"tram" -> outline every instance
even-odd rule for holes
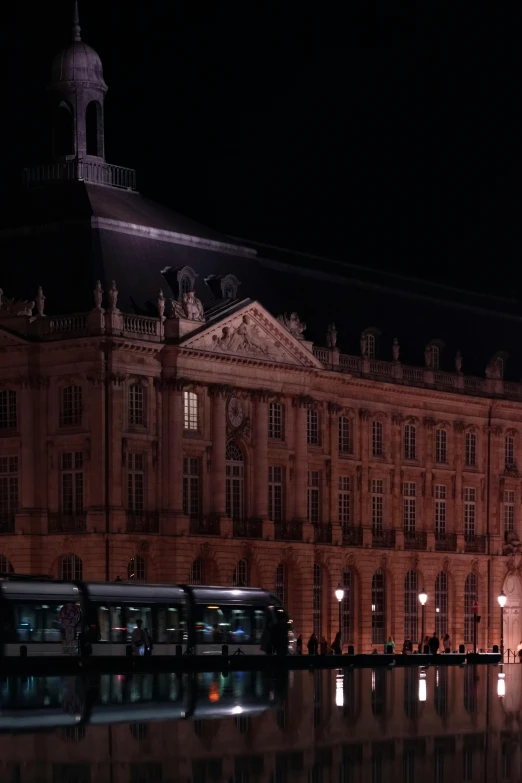
[[[288,642],[288,652],[295,653],[295,640],[287,613],[277,597],[260,588],[234,588],[203,586],[73,582],[10,577],[0,579],[0,654],[10,657],[23,655],[62,656],[66,640],[75,648],[81,633],[83,649],[96,656],[124,656],[128,653],[132,633],[140,619],[152,642],[152,655],[174,655],[188,651],[201,655],[220,655],[225,644],[230,653],[261,654],[261,638],[268,625],[283,623]]]

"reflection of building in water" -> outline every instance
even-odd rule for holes
[[[160,712],[170,704],[187,708],[187,682],[170,675],[145,675],[122,686],[122,680],[112,676],[102,679],[94,703],[88,705],[84,723],[67,727],[47,721],[47,734],[0,735],[0,780],[41,780],[57,783],[136,783],[178,780],[231,783],[376,783],[394,781],[444,783],[448,780],[488,783],[519,783],[521,777],[522,667],[507,667],[505,697],[497,697],[498,669],[430,667],[425,673],[426,701],[419,698],[419,682],[424,674],[421,670],[353,670],[297,673],[284,705],[276,703],[268,709],[274,683],[249,675],[223,677],[220,673],[197,676],[193,720],[183,719],[183,712],[163,720]],[[33,716],[48,701],[49,717],[56,718],[56,705],[66,689],[51,679],[33,683],[13,683],[2,690],[0,729],[6,730],[6,715],[29,708]],[[335,693],[343,687],[342,701]]]

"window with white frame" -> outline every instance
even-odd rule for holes
[[[320,417],[318,411],[312,409],[308,409],[307,414],[307,441],[309,445],[321,445],[320,428]]]
[[[308,471],[307,507],[307,515],[308,521],[315,524],[320,522],[320,471],[314,471]]]
[[[236,442],[231,440],[227,443],[226,450],[226,512],[228,517],[237,522],[244,520],[245,510],[244,460],[242,450]]]
[[[133,383],[128,388],[128,414],[129,426],[145,426],[146,422],[146,387],[140,383]]]
[[[193,562],[191,566],[189,577],[189,585],[203,585],[203,561],[201,557],[197,557]]]
[[[184,431],[190,431],[197,432],[199,428],[198,396],[196,392],[190,391],[184,391],[183,394],[184,418]]]
[[[376,338],[374,334],[368,333],[366,336],[366,354],[369,359],[375,359],[376,355]]]
[[[17,400],[16,391],[12,390],[2,390],[0,393],[0,429],[16,429],[17,425]]]
[[[84,485],[83,462],[83,452],[64,452],[61,458],[61,510],[63,514],[72,516],[83,513],[84,507]]]
[[[434,486],[435,504],[435,536],[436,540],[444,540],[446,535],[446,517],[447,489],[445,485],[438,484]]]
[[[60,579],[66,581],[81,581],[83,576],[83,567],[82,560],[77,556],[73,554],[63,555],[60,561]]]
[[[248,564],[246,559],[242,559],[238,561],[238,562],[234,570],[233,575],[233,586],[238,587],[244,587],[248,585],[248,579],[249,573]]]
[[[514,449],[514,436],[506,436],[505,441],[505,464],[506,468],[510,468],[515,464]]]
[[[404,513],[403,517],[404,531],[407,534],[414,534],[416,527],[416,483],[410,481],[403,484],[403,507]]]
[[[415,425],[411,424],[406,424],[404,428],[404,458],[407,460],[416,460],[416,429]]]
[[[338,481],[338,508],[339,522],[344,532],[350,525],[352,520],[351,513],[352,506],[351,489],[351,478],[348,476],[339,476]]]
[[[285,436],[285,416],[284,418],[285,409],[283,404],[276,402],[270,402],[269,407],[268,438],[276,440],[284,440]]]
[[[185,457],[183,460],[183,513],[194,519],[199,518],[201,510],[201,462],[200,458],[194,457]]]
[[[18,490],[19,486],[18,467],[18,456],[2,456],[0,459],[0,532],[2,531],[2,527],[14,521],[14,517],[18,509]]]
[[[141,453],[130,453],[128,456],[128,490],[127,494],[128,510],[137,514],[143,513],[145,506],[145,486],[144,455]]]
[[[284,481],[283,468],[280,466],[269,466],[268,471],[268,515],[269,519],[275,522],[279,522],[283,520],[284,516],[283,511],[283,497]]]
[[[372,495],[371,499],[372,503],[372,531],[374,535],[379,535],[383,530],[384,498],[384,481],[381,479],[372,479],[372,483],[371,487],[372,491]]]
[[[375,419],[372,423],[372,453],[373,457],[384,457],[383,446],[383,423]]]
[[[141,556],[138,555],[130,559],[127,571],[128,581],[144,583],[146,580],[146,564],[145,559]]]
[[[477,451],[477,440],[475,432],[467,432],[465,438],[465,463],[466,467],[476,467]]]
[[[440,350],[438,346],[434,345],[428,346],[429,358],[430,363],[429,365],[431,369],[435,370],[439,370],[440,364]]]
[[[61,393],[60,426],[79,426],[82,422],[83,407],[82,398],[82,387],[78,385],[73,385],[62,388]]]
[[[447,463],[447,434],[446,430],[440,428],[436,430],[435,436],[436,458],[436,463]]]
[[[464,533],[466,541],[475,537],[476,509],[476,489],[472,487],[464,487]]]
[[[510,533],[514,532],[515,508],[515,491],[510,489],[504,491],[504,533]]]
[[[338,449],[341,454],[353,454],[352,432],[351,419],[346,416],[340,416],[338,423]]]

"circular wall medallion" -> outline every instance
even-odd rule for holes
[[[244,416],[243,406],[241,400],[235,396],[231,396],[228,402],[228,418],[230,423],[232,427],[237,428],[242,424]]]

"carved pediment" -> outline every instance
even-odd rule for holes
[[[257,359],[266,361],[320,368],[322,365],[305,345],[294,337],[258,303],[254,302],[215,323],[210,323],[207,328],[195,335],[188,335],[182,343],[183,347],[197,349],[215,354]]]

